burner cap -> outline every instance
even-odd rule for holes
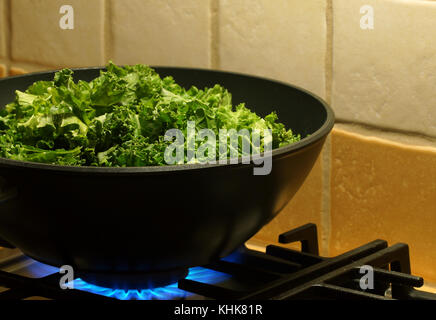
[[[92,273],[88,272],[84,273],[79,273],[78,277],[88,283],[107,288],[112,288],[128,290],[137,289],[137,290],[161,287],[174,283],[181,279],[185,278],[188,274],[188,269],[184,268],[176,269],[166,271],[152,272],[129,272],[107,273]]]

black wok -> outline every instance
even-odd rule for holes
[[[236,249],[279,213],[297,191],[310,171],[334,122],[334,113],[321,99],[297,87],[265,79],[232,73],[205,70],[161,67],[156,69],[162,76],[171,75],[184,87],[195,85],[199,87],[212,86],[217,82],[232,91],[234,103],[243,102],[251,109],[263,117],[275,109],[281,122],[303,137],[300,142],[274,150],[272,154],[272,172],[268,175],[253,175],[253,164],[186,165],[159,167],[105,168],[93,167],[72,167],[24,162],[0,158],[0,171],[2,190],[0,202],[0,234],[2,238],[36,260],[55,266],[70,265],[79,273],[128,275],[137,273],[169,271],[204,264],[227,255]],[[52,80],[53,71],[0,79],[0,107],[13,100],[15,89],[23,90],[37,80]],[[91,80],[99,74],[100,68],[75,69],[75,79]]]

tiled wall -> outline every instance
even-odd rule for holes
[[[377,238],[387,239],[389,243],[404,242],[410,246],[413,273],[424,276],[429,282],[436,281],[436,145],[436,1],[424,0],[147,0],[0,0],[0,76],[64,67],[103,65],[110,59],[120,64],[176,65],[231,70],[279,79],[308,89],[326,100],[336,111],[337,124],[312,172],[299,192],[283,212],[254,238],[253,242],[274,242],[278,233],[308,222],[318,223],[322,254],[335,255]],[[60,7],[65,4],[73,5],[74,13],[74,30],[63,30],[59,27]]]

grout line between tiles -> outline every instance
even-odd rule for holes
[[[330,182],[331,178],[331,138],[330,134],[327,138],[321,155],[322,159],[322,193],[321,216],[321,253],[327,257],[329,254],[329,250],[331,230],[331,205],[330,201],[331,197],[331,186]],[[327,104],[331,105],[332,101],[332,87],[333,65],[333,7],[332,0],[326,0],[326,42],[325,65],[325,97]]]
[[[327,138],[324,145],[321,155],[322,159],[322,193],[321,216],[321,254],[325,256],[329,256],[329,251],[331,235],[331,133]]]
[[[326,0],[326,44],[325,67],[325,87],[326,101],[330,106],[332,103],[332,98],[333,64],[333,7],[332,0]]]
[[[210,0],[210,28],[210,67],[213,69],[220,69],[219,48],[219,0]]]
[[[436,145],[436,137],[431,136],[416,132],[409,131],[398,129],[382,127],[377,126],[359,122],[348,121],[340,119],[336,119],[335,123],[339,125],[349,126],[350,128],[354,127],[358,130],[354,130],[354,132],[359,133],[360,130],[364,130],[369,132],[373,132],[375,136],[379,135],[383,138],[388,135],[392,135],[392,136],[396,135],[400,138],[396,141],[402,143],[401,137],[407,138],[411,138],[421,140],[426,143]],[[393,138],[389,138],[385,137],[387,139],[395,141]]]
[[[31,69],[33,67],[38,68],[46,68],[59,69],[60,67],[61,66],[44,64],[34,62],[18,61],[11,61],[11,63],[13,66],[17,66],[18,68],[22,68],[26,69],[29,65]]]
[[[9,74],[11,58],[12,54],[12,35],[11,37],[12,29],[12,22],[11,15],[12,17],[11,6],[12,6],[11,1],[13,0],[6,0],[4,3],[5,7],[2,19],[3,18],[5,22],[3,26],[5,28],[4,32],[5,36],[6,54],[5,61],[6,59],[6,75],[8,75]]]
[[[104,0],[103,5],[103,39],[102,38],[103,44],[103,65],[107,64],[107,63],[112,57],[112,49],[111,42],[112,34],[111,13],[111,1],[107,0]]]

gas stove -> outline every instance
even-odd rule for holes
[[[0,299],[26,300],[33,299],[66,300],[90,299],[97,300],[268,300],[320,299],[324,300],[343,299],[394,300],[398,299],[419,300],[436,300],[436,294],[416,289],[423,286],[423,278],[411,274],[408,244],[399,243],[389,246],[385,240],[376,240],[334,257],[323,257],[319,255],[316,224],[307,224],[279,235],[278,240],[281,245],[300,241],[302,250],[295,250],[276,245],[267,245],[264,252],[242,247],[226,257],[208,265],[190,268],[178,281],[159,287],[142,289],[110,288],[90,283],[78,277],[62,286],[60,285],[63,274],[59,269],[36,261],[26,256],[16,248],[0,248]]]

